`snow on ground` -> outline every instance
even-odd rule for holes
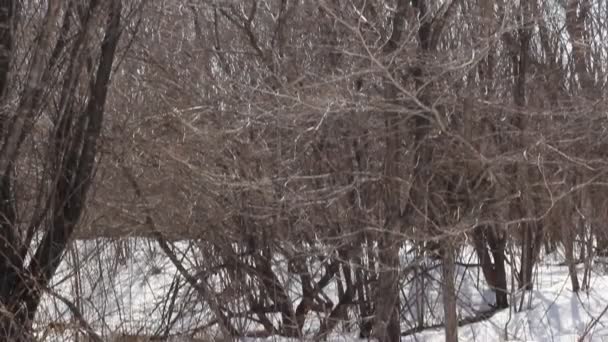
[[[60,295],[68,298],[76,304],[92,327],[102,335],[121,333],[156,334],[165,321],[174,320],[174,330],[184,331],[189,327],[198,325],[209,320],[210,316],[192,290],[182,284],[177,290],[175,311],[188,313],[178,317],[170,316],[166,299],[175,293],[177,271],[168,259],[161,254],[153,242],[141,239],[129,239],[118,242],[110,240],[100,239],[96,240],[78,242],[77,247],[66,255],[65,259],[53,280],[53,290]],[[43,301],[38,319],[43,324],[70,321],[72,316],[66,306],[57,298],[47,294]]]
[[[536,285],[537,289],[526,293],[523,302],[524,311],[515,312],[513,307],[496,313],[491,319],[477,323],[463,326],[459,328],[459,341],[505,341],[576,342],[585,334],[585,341],[608,341],[608,314],[601,315],[608,306],[608,275],[596,271],[593,275],[590,291],[582,291],[578,294],[572,292],[571,284],[568,274],[567,267],[553,264],[541,264],[538,268]],[[410,336],[402,338],[402,341],[413,342],[436,342],[445,340],[444,330],[439,330],[426,331]],[[518,306],[521,301],[521,292],[510,300]],[[599,317],[598,322],[590,329],[592,322]]]
[[[206,307],[194,291],[180,281],[181,286],[176,289],[177,270],[152,241],[134,238],[118,242],[109,240],[79,241],[73,251],[68,253],[53,282],[53,290],[74,302],[94,329],[104,336],[120,333],[158,334],[163,322],[174,321],[171,332],[188,332],[192,327],[204,325],[212,319]],[[536,272],[535,290],[525,294],[522,312],[515,312],[513,308],[519,306],[522,293],[516,293],[511,297],[512,309],[496,313],[490,320],[459,327],[460,341],[512,341],[565,342],[576,341],[588,330],[585,341],[608,341],[608,314],[601,315],[608,305],[608,273],[599,265],[594,266],[590,292],[572,293],[566,267],[558,264],[563,260],[558,254],[544,257]],[[440,286],[440,269],[431,259],[423,261],[430,270],[422,282],[403,283],[402,299],[406,306],[402,324],[403,331],[413,327],[417,318],[421,313],[428,324],[441,322],[443,317]],[[476,268],[460,266],[457,273],[457,287],[459,291],[459,316],[468,317],[487,309],[494,296],[483,283],[483,278]],[[70,321],[71,314],[60,300],[47,294],[37,319],[40,327],[39,334],[49,341],[63,341],[59,338],[52,339],[47,327]],[[200,256],[197,264],[196,247],[184,242],[175,245],[185,254],[178,254],[193,273],[200,265]],[[403,342],[431,342],[444,340],[443,330],[437,329],[402,337]],[[328,341],[358,341],[356,332],[335,331]],[[303,330],[312,334],[318,326],[319,320],[312,314]],[[426,293],[424,313],[418,312],[416,303],[421,289]],[[299,300],[299,285],[295,283],[289,287],[290,296],[296,304]],[[166,299],[174,295],[176,299],[174,312],[182,311],[181,315],[171,314]],[[462,264],[476,263],[473,253],[464,253]],[[333,283],[327,294],[332,300],[336,299],[336,287]],[[245,341],[289,341],[279,337],[272,337],[264,340],[249,339]],[[600,318],[592,329],[588,329],[595,318]],[[276,267],[284,267],[284,262],[277,260]],[[409,262],[407,255],[402,255],[403,263]]]

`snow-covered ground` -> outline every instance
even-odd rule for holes
[[[498,312],[488,320],[459,327],[459,340],[464,341],[502,341],[577,342],[582,336],[586,335],[584,341],[608,341],[608,314],[602,316],[603,312],[608,306],[608,276],[596,272],[591,281],[591,291],[582,291],[578,294],[571,292],[571,286],[566,267],[546,264],[542,264],[538,269],[537,290],[527,293],[524,299],[524,309],[520,312],[514,312],[513,308]],[[423,332],[401,339],[410,342],[425,342],[444,341],[444,335],[442,330]],[[514,301],[519,306],[519,296],[515,296]],[[598,322],[592,326],[593,321],[599,317]]]
[[[213,319],[204,303],[178,274],[177,270],[152,241],[132,238],[118,242],[109,240],[79,241],[67,255],[54,280],[53,289],[56,293],[73,301],[93,328],[102,335],[109,336],[123,333],[156,335],[164,332],[165,323],[171,322],[171,333],[192,332],[191,328],[204,326]],[[601,265],[594,265],[590,290],[572,293],[566,266],[559,266],[560,255],[544,256],[536,271],[535,290],[525,294],[522,311],[516,313],[514,308],[519,306],[522,293],[512,293],[512,309],[498,312],[488,320],[459,327],[460,341],[577,341],[586,333],[585,341],[608,341],[608,314],[603,314],[608,305],[608,274]],[[426,296],[423,315],[428,323],[442,322],[442,309],[439,277],[440,269],[432,268],[424,282],[403,284],[402,301],[407,304],[401,328],[404,332],[414,326],[419,313],[416,305],[417,291],[422,288]],[[477,269],[460,267],[458,271],[457,284],[459,291],[459,316],[469,317],[489,308],[489,302],[493,302],[493,293],[486,288]],[[62,341],[70,330],[73,315],[57,297],[46,295],[38,320],[38,335],[48,341]],[[187,268],[194,272],[201,266],[197,256],[196,247],[184,242],[176,245],[184,254],[178,254]],[[402,341],[416,342],[444,341],[443,331],[437,328],[402,337]],[[330,336],[329,341],[356,341],[356,331],[337,330]],[[318,326],[318,317],[311,315],[304,330],[312,334]],[[476,263],[471,253],[464,253],[462,263]],[[295,283],[290,294],[294,302],[298,302],[298,287]],[[326,294],[335,300],[335,286],[330,286]],[[278,337],[272,337],[265,340],[287,341]],[[175,300],[173,306],[168,299],[173,296]],[[277,267],[281,267],[278,259]]]

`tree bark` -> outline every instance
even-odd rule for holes
[[[443,305],[445,321],[445,342],[458,342],[458,324],[456,296],[455,285],[455,253],[454,248],[450,242],[445,241],[443,246],[442,257],[443,264],[442,267],[442,287]]]
[[[572,292],[577,292],[580,290],[580,286],[576,269],[576,262],[574,256],[574,237],[573,231],[571,226],[567,224],[561,224],[562,232],[562,236],[565,253],[565,256],[572,287]]]
[[[101,55],[94,79],[90,81],[88,101],[85,110],[76,117],[70,109],[69,116],[72,120],[70,134],[58,137],[50,135],[50,146],[61,147],[53,152],[65,159],[50,168],[51,189],[40,190],[49,193],[48,202],[53,204],[41,209],[37,214],[45,216],[49,219],[31,223],[31,229],[39,229],[42,236],[40,243],[34,244],[31,230],[22,236],[15,231],[13,202],[14,192],[11,175],[13,166],[20,154],[20,145],[28,135],[32,134],[33,120],[43,102],[42,94],[55,84],[54,73],[59,54],[65,46],[65,29],[69,14],[64,14],[64,25],[57,37],[56,47],[52,50],[50,42],[61,11],[61,1],[51,1],[47,3],[47,10],[33,54],[25,88],[20,95],[17,109],[9,124],[8,134],[2,137],[3,143],[0,155],[0,190],[2,197],[0,208],[3,219],[0,238],[5,245],[0,260],[0,300],[7,315],[0,316],[0,336],[3,340],[18,341],[31,340],[31,323],[36,314],[43,291],[49,284],[60,263],[73,231],[79,221],[93,176],[97,151],[97,140],[100,134],[111,71],[120,34],[121,0],[112,0],[101,48]],[[0,45],[10,44],[11,15],[17,5],[15,1],[0,1],[0,28],[9,27],[9,32],[0,32]],[[3,68],[7,66],[11,51],[0,47],[7,54],[0,56],[0,79],[6,79]],[[70,92],[61,93],[61,97],[73,100],[77,91],[76,87],[69,87]],[[94,0],[89,3],[89,11],[99,8]],[[23,259],[28,252],[33,256],[26,266]],[[87,24],[79,32],[79,37],[86,36]],[[66,58],[67,64],[76,63],[73,55]],[[81,50],[81,46],[74,44],[74,49]],[[59,108],[59,115],[67,114]]]
[[[398,253],[399,245],[393,242],[389,244],[385,242],[379,245],[380,251],[380,260],[382,260],[382,271],[379,272],[379,285],[376,289],[375,298],[375,311],[374,322],[372,330],[372,337],[376,338],[379,342],[396,342],[400,340],[399,292],[399,260]]]
[[[499,237],[497,232],[492,227],[476,227],[473,233],[473,242],[477,256],[480,261],[482,271],[485,279],[491,289],[495,292],[496,302],[496,307],[500,309],[508,307],[507,282],[505,264],[505,256],[504,256],[506,240],[505,236]]]
[[[401,208],[400,201],[400,187],[396,179],[400,178],[400,151],[399,147],[401,135],[399,122],[400,118],[398,113],[384,112],[386,137],[386,153],[384,161],[384,173],[386,180],[384,187],[384,205],[386,217],[383,232],[378,236],[379,260],[382,269],[378,274],[379,278],[374,297],[375,311],[372,336],[380,342],[395,342],[400,340],[399,307],[400,296],[399,287],[399,250],[401,243],[397,238],[400,225]],[[406,0],[400,0],[393,18],[393,31],[383,51],[387,56],[396,51],[404,31]],[[385,96],[388,101],[396,101],[398,93],[396,84],[389,80],[385,80]]]

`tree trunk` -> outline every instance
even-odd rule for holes
[[[2,136],[2,148],[0,152],[0,179],[1,191],[0,208],[2,220],[0,238],[6,246],[5,253],[0,253],[0,303],[3,308],[0,318],[0,339],[4,341],[31,341],[31,325],[38,309],[43,292],[48,286],[62,258],[71,236],[81,216],[95,167],[97,151],[97,140],[101,133],[101,127],[112,66],[120,34],[121,0],[112,0],[101,49],[101,55],[92,79],[87,83],[89,92],[86,107],[82,112],[75,112],[71,106],[60,106],[56,114],[60,118],[55,133],[49,135],[48,145],[54,155],[49,155],[52,166],[42,189],[35,190],[50,197],[41,199],[51,203],[44,213],[34,204],[34,216],[43,214],[46,220],[38,222],[22,222],[31,225],[25,234],[15,231],[13,201],[15,189],[12,183],[11,171],[21,154],[21,144],[32,132],[34,121],[32,117],[43,105],[42,94],[61,82],[56,78],[58,55],[65,51],[65,25],[73,16],[70,5],[62,12],[62,1],[50,1],[46,3],[46,14],[33,50],[24,88],[19,95],[19,103],[14,115],[8,124],[8,134]],[[10,58],[11,49],[3,50],[9,42],[14,23],[11,18],[17,6],[16,1],[0,1],[0,57],[0,86],[6,88],[5,69]],[[81,57],[82,44],[90,27],[89,22],[83,18],[81,30],[72,42],[71,54],[67,52],[64,61],[67,71],[59,74],[65,76],[74,70],[77,75],[82,69]],[[77,95],[79,78],[72,78],[69,84],[65,83],[61,92],[60,103],[72,103]],[[91,18],[100,7],[98,2],[90,1],[87,13]],[[64,25],[58,34],[54,34],[54,28],[63,12]],[[36,243],[32,242],[35,231],[43,238]],[[25,255],[31,255],[28,265],[24,263]],[[53,37],[57,39],[55,48],[51,50]],[[53,188],[45,188],[51,183]]]
[[[355,272],[356,280],[356,284],[355,284],[360,317],[360,338],[368,338],[371,336],[373,321],[372,317],[374,308],[371,305],[372,301],[372,297],[370,293],[369,278],[370,272],[366,268],[362,261],[362,257],[355,257],[357,267]],[[375,259],[371,253],[369,253],[367,248],[361,247],[362,255],[367,254],[367,258],[370,262],[368,266],[375,264]]]
[[[379,254],[379,262],[382,269],[379,273],[378,285],[374,294],[375,312],[372,330],[372,336],[380,342],[396,342],[400,340],[399,305],[400,298],[399,283],[399,250],[401,242],[397,237],[400,231],[401,219],[401,185],[396,181],[403,172],[400,168],[400,162],[402,154],[400,147],[401,138],[400,125],[401,118],[399,114],[388,110],[384,115],[386,138],[385,137],[384,175],[386,179],[384,186],[384,203],[385,217],[384,231],[377,235]],[[383,51],[387,55],[396,52],[404,32],[406,0],[399,0],[392,20],[393,31]],[[397,99],[399,93],[394,81],[386,80],[384,84],[385,98],[389,101],[398,104]]]
[[[443,305],[445,321],[445,342],[458,342],[458,326],[457,309],[455,285],[454,281],[455,275],[455,265],[454,248],[450,243],[446,241],[443,247],[442,258],[443,263],[442,268],[442,285]]]
[[[496,302],[496,307],[500,309],[508,307],[507,279],[505,265],[505,254],[506,236],[498,236],[498,233],[492,227],[477,227],[473,233],[473,240],[476,252],[481,264],[481,268],[487,283],[491,289],[495,292]],[[491,261],[490,254],[495,261]]]
[[[419,329],[423,329],[425,322],[425,304],[424,297],[425,293],[424,288],[425,276],[424,272],[420,272],[420,267],[416,266],[414,270],[414,278],[416,289],[415,293],[416,295],[416,312],[417,326]]]
[[[382,244],[379,246],[380,250],[380,260],[382,269],[379,273],[378,285],[376,289],[375,298],[375,313],[374,322],[372,330],[372,337],[376,338],[379,342],[400,342],[399,292],[398,282],[399,278],[399,256],[398,254],[399,246],[394,243],[390,244]]]
[[[571,225],[566,224],[562,224],[562,235],[566,261],[568,268],[569,275],[571,280],[572,290],[574,292],[579,292],[580,286],[576,269],[576,262],[574,258],[574,236]]]
[[[503,233],[502,236],[498,237],[498,232],[494,231],[494,238],[489,242],[494,260],[494,269],[495,281],[494,288],[496,300],[496,309],[503,309],[509,307],[508,297],[507,280],[505,264],[505,257],[506,237]]]

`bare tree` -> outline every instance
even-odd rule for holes
[[[0,161],[2,192],[2,253],[0,257],[2,280],[0,299],[3,308],[0,325],[0,335],[7,340],[30,340],[29,332],[42,296],[59,264],[72,234],[82,214],[86,198],[93,176],[110,76],[120,35],[121,1],[113,1],[103,4],[93,1],[83,5],[72,2],[49,1],[45,4],[46,12],[40,14],[35,6],[14,1],[2,1],[0,10],[2,23],[2,88],[3,128]],[[33,36],[29,42],[31,50],[24,66],[13,62],[23,55],[22,46],[15,45],[15,37],[24,37]],[[52,121],[52,129],[42,133],[37,133],[36,126],[43,120]],[[31,149],[44,145],[45,150],[39,160],[32,158]],[[103,39],[99,44],[93,38],[102,25]],[[19,20],[29,15],[39,22]],[[86,51],[98,47],[95,54]],[[59,91],[51,91],[58,86]],[[25,187],[29,183],[33,188]]]
[[[1,213],[3,221],[0,296],[8,314],[2,327],[8,336],[29,325],[71,238],[111,237],[127,259],[121,239],[131,235],[150,237],[178,271],[164,301],[163,336],[178,328],[172,319],[195,305],[214,316],[192,330],[218,330],[226,337],[275,335],[324,338],[342,328],[383,341],[398,341],[402,335],[443,324],[449,341],[458,340],[458,324],[487,317],[485,311],[470,319],[459,292],[463,274],[481,275],[479,287],[491,289],[490,310],[520,307],[533,295],[535,267],[545,251],[564,250],[574,292],[589,284],[591,257],[605,252],[605,146],[603,127],[606,45],[597,38],[607,33],[602,18],[608,11],[605,5],[594,1],[527,0],[518,2],[468,1],[344,0],[313,2],[304,0],[151,2],[147,5],[92,1],[50,1],[41,7],[4,0],[0,16],[0,89],[2,93]],[[433,287],[442,290],[443,315],[435,305]],[[116,64],[119,35],[130,35]],[[510,266],[517,283],[514,289],[506,280]],[[577,272],[577,261],[586,262],[582,278]],[[469,250],[477,261],[462,262]],[[92,210],[83,218],[85,204]]]

